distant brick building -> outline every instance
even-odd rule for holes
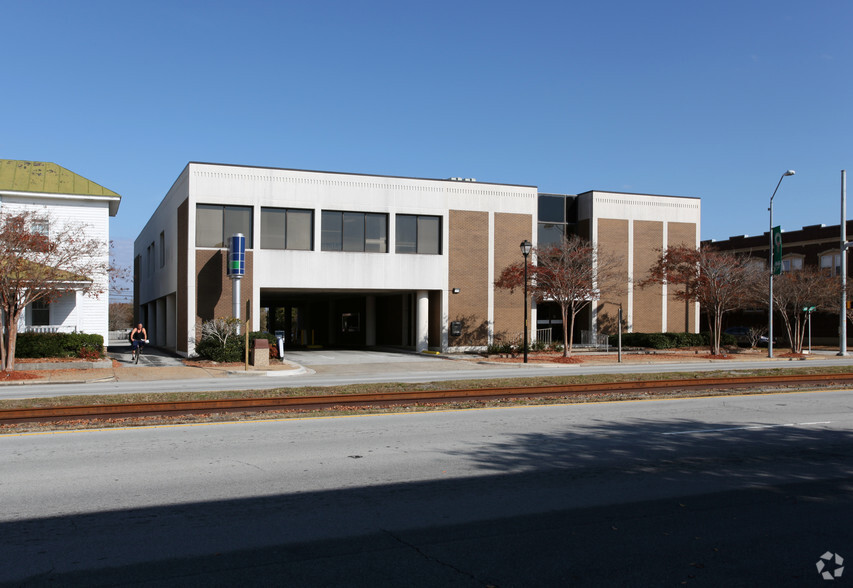
[[[821,268],[833,276],[839,275],[841,266],[841,246],[840,225],[810,225],[794,231],[786,231],[782,233],[782,272],[796,271],[805,267]],[[734,236],[722,241],[703,241],[702,246],[712,246],[718,250],[747,254],[766,263],[769,261],[769,233],[765,232],[758,236]],[[839,324],[838,312],[835,308],[822,313],[819,308],[812,318],[812,341],[817,344],[838,344]],[[767,323],[767,313],[766,309],[749,312],[735,313],[727,319],[728,326],[744,324],[749,325]],[[784,334],[784,326],[774,320],[774,332],[778,335]],[[847,236],[853,236],[853,221],[847,220]],[[848,277],[850,274],[850,260],[848,255]]]

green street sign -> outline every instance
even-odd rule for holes
[[[809,313],[813,312],[817,310],[817,307],[815,306],[807,306],[802,308],[802,311],[805,312]]]
[[[772,233],[773,253],[772,252],[773,262],[773,267],[772,269],[773,275],[780,275],[782,272],[782,244],[781,227],[777,226],[771,229]]]

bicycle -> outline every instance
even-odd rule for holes
[[[145,344],[147,344],[148,340],[140,340],[136,348],[132,350],[132,362],[138,365],[139,357]]]

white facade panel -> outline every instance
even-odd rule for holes
[[[49,218],[51,235],[64,224],[82,225],[86,227],[87,236],[103,242],[103,254],[98,261],[107,264],[109,257],[109,203],[103,200],[71,197],[66,195],[54,198],[40,194],[37,198],[28,198],[22,195],[2,195],[2,207],[8,211],[30,211],[44,214]],[[61,331],[76,331],[103,336],[106,345],[108,338],[108,319],[109,309],[108,276],[103,274],[88,277],[95,282],[95,289],[102,292],[98,294],[81,295],[71,292],[63,296],[51,305],[50,315],[51,325]],[[24,324],[30,324],[26,318]]]

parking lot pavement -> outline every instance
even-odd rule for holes
[[[285,351],[284,359],[306,366],[327,365],[349,365],[403,363],[440,363],[445,361],[433,355],[421,354],[399,351],[322,349],[317,350],[295,351]]]

